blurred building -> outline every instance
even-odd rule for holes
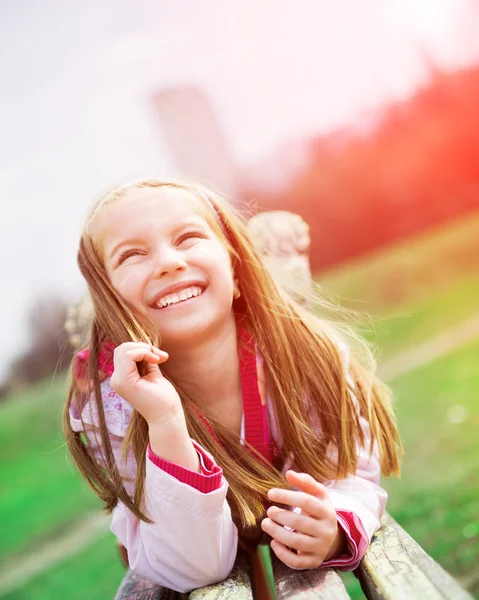
[[[239,180],[237,168],[215,109],[206,94],[193,84],[159,91],[153,95],[153,102],[163,136],[180,175],[200,182],[222,193],[234,194],[237,189]]]
[[[236,162],[217,113],[212,103],[206,94],[193,84],[161,91],[154,94],[153,102],[163,137],[180,174],[190,179],[196,179],[218,191],[238,197],[243,189],[247,189],[249,197],[264,191],[270,193],[281,192],[308,164],[311,153],[311,140],[293,139],[285,142],[262,160],[251,164],[241,165]]]

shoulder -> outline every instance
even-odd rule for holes
[[[133,409],[130,404],[113,390],[110,384],[110,376],[100,384],[101,390],[102,403],[107,427],[110,433],[119,437],[124,437],[126,433],[131,417]],[[97,406],[95,400],[93,392],[90,396],[79,402],[80,406],[72,406],[70,409],[70,419],[72,427],[74,431],[83,431],[86,426],[99,427],[100,423]]]

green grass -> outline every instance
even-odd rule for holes
[[[125,573],[125,569],[120,562],[114,538],[110,533],[97,540],[79,553],[69,558],[33,579],[22,587],[2,596],[2,600],[50,600],[54,599],[77,600],[108,600],[113,598]]]
[[[401,479],[392,478],[382,482],[389,492],[388,511],[409,534],[444,568],[470,589],[471,594],[479,598],[479,578],[476,573],[479,562],[479,405],[479,340],[431,364],[403,376],[392,382],[396,403],[396,414],[405,449]],[[344,576],[351,597],[355,600],[363,597],[359,584],[351,573]],[[455,415],[464,419],[454,419]]]
[[[36,548],[43,543],[60,535],[76,520],[100,507],[100,503],[81,481],[68,458],[61,432],[61,414],[66,392],[65,378],[60,378],[46,381],[34,388],[20,392],[6,399],[0,406],[0,479],[2,486],[0,497],[0,511],[2,526],[2,542],[0,546],[0,565],[5,558],[22,552],[29,548]]]
[[[477,346],[472,345],[428,366],[406,375],[393,382],[400,430],[406,446],[402,480],[389,480],[386,485],[390,493],[388,509],[408,532],[437,560],[454,575],[464,578],[465,584],[479,560],[478,489],[477,473],[479,469],[478,448],[476,443],[479,408],[474,406],[474,398],[478,398],[479,376]],[[366,316],[358,329],[379,351],[379,361],[407,349],[459,324],[479,311],[479,212],[466,217],[414,239],[350,263],[329,273],[321,274],[317,279],[329,299]],[[468,413],[467,423],[452,425],[445,416],[451,405],[463,405]],[[343,576],[352,599],[364,598],[359,584],[351,573]],[[472,591],[479,597],[477,580]]]
[[[328,290],[332,290],[339,298],[343,306],[375,314],[386,314],[405,303],[415,303],[437,291],[452,287],[457,281],[479,271],[479,211],[475,211],[448,223],[388,248],[383,248],[369,255],[363,256],[340,267],[318,275],[317,280]]]
[[[382,355],[391,356],[429,339],[441,332],[460,324],[467,319],[479,313],[479,270],[457,282],[454,286],[438,290],[434,293],[417,301],[408,301],[392,310],[384,312],[382,317],[375,320],[373,325],[361,329],[362,334],[377,347]]]
[[[357,312],[360,316],[358,327],[361,334],[378,348],[381,354],[388,356],[426,340],[439,332],[455,326],[479,311],[479,211],[420,236],[344,265],[328,273],[319,274],[316,278],[322,289],[325,297],[333,303]]]
[[[393,382],[392,386],[396,397],[396,413],[405,448],[402,480],[388,480],[386,486],[390,495],[388,510],[398,521],[436,560],[457,577],[466,579],[479,564],[479,416],[479,340],[431,364],[408,374]],[[472,592],[479,594],[479,578]]]

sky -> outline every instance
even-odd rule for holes
[[[207,93],[217,111],[235,159],[246,168],[268,157],[283,142],[359,122],[362,114],[408,96],[427,79],[427,61],[449,70],[479,60],[479,9],[475,0],[310,0],[285,1],[229,0],[145,0],[141,2],[85,0],[80,3],[26,0],[21,3],[2,3],[0,10],[0,262],[1,275],[0,317],[3,343],[0,352],[0,379],[6,375],[9,361],[29,344],[25,317],[41,294],[58,294],[73,302],[85,289],[76,265],[77,240],[89,206],[100,192],[115,184],[144,176],[174,176],[178,174],[150,100],[152,92],[187,83],[198,85]]]

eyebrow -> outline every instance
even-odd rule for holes
[[[118,251],[124,246],[130,246],[139,245],[144,243],[144,238],[128,238],[130,239],[123,240],[115,246],[109,254],[109,259],[112,260]],[[205,221],[200,221],[196,219],[190,219],[176,226],[170,231],[170,235],[175,235],[181,230],[187,227],[201,227],[205,229],[204,225],[207,224]]]

